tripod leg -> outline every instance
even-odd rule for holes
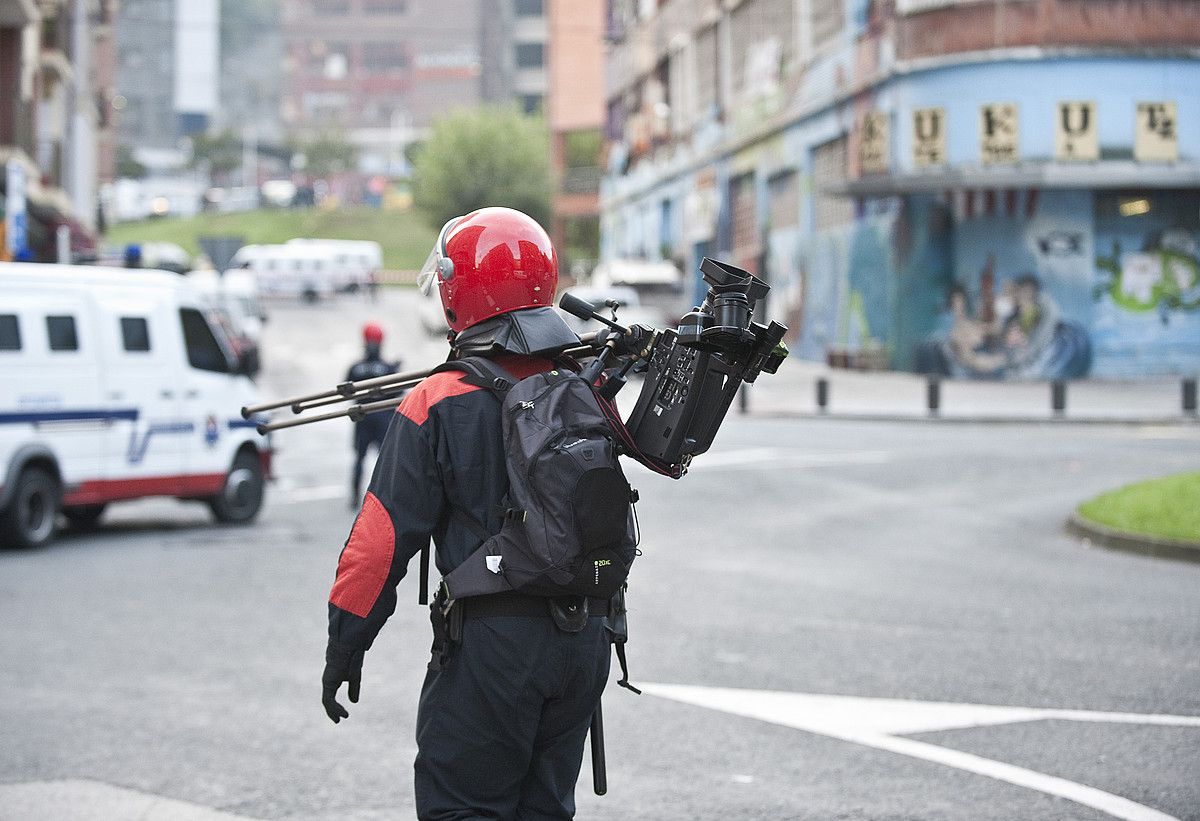
[[[593,786],[595,794],[599,796],[605,795],[607,791],[607,780],[601,704],[597,702],[590,726],[591,754],[593,777]]]

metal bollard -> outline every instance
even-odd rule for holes
[[[816,384],[816,401],[819,413],[825,413],[828,411],[829,390],[828,380],[823,377],[817,379]]]
[[[940,380],[935,377],[930,377],[927,382],[927,407],[930,416],[938,416],[940,411]]]
[[[749,385],[744,383],[743,383],[739,390],[739,413],[743,415],[748,413],[749,407]]]
[[[1051,384],[1051,405],[1053,413],[1056,417],[1060,417],[1064,416],[1066,407],[1066,382],[1063,380],[1054,380]]]
[[[1197,416],[1197,379],[1193,377],[1183,379],[1182,384],[1182,408],[1184,415]]]

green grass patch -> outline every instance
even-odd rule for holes
[[[400,211],[356,207],[330,210],[310,209],[268,209],[239,213],[207,213],[189,218],[166,218],[116,224],[109,227],[106,237],[108,243],[121,246],[131,243],[158,241],[175,243],[192,254],[199,253],[198,237],[206,235],[237,235],[245,237],[246,244],[274,244],[297,238],[375,240],[382,245],[385,270],[419,270],[436,239],[436,231],[428,226],[422,214],[414,210]]]
[[[1081,505],[1078,509],[1079,514],[1088,519],[1117,530],[1142,535],[1200,543],[1200,473],[1186,473],[1133,484],[1101,495]]]

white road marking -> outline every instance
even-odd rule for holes
[[[695,459],[689,470],[742,467],[759,468],[840,466],[845,465],[880,464],[890,461],[889,453],[882,451],[863,451],[817,452],[804,449],[764,448],[747,448],[700,454]]]
[[[0,785],[0,817],[8,819],[59,818],[74,821],[109,821],[113,819],[137,819],[141,821],[255,821],[248,817],[224,812],[205,806],[86,779],[69,779]]]
[[[1128,723],[1163,726],[1200,727],[1200,717],[948,703],[649,683],[639,683],[645,692],[668,699],[790,727],[949,766],[1063,798],[1129,821],[1177,821],[1172,816],[1098,789],[982,757],[899,736],[918,733],[1050,719],[1110,723]]]

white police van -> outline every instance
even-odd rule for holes
[[[203,301],[183,277],[159,271],[0,262],[0,546],[43,545],[53,537],[59,512],[78,528],[94,524],[108,503],[150,496],[169,496],[207,501],[219,521],[240,523],[252,520],[260,509],[271,453],[268,439],[240,416],[240,408],[255,401],[255,386],[241,370],[222,331],[207,320]]]

